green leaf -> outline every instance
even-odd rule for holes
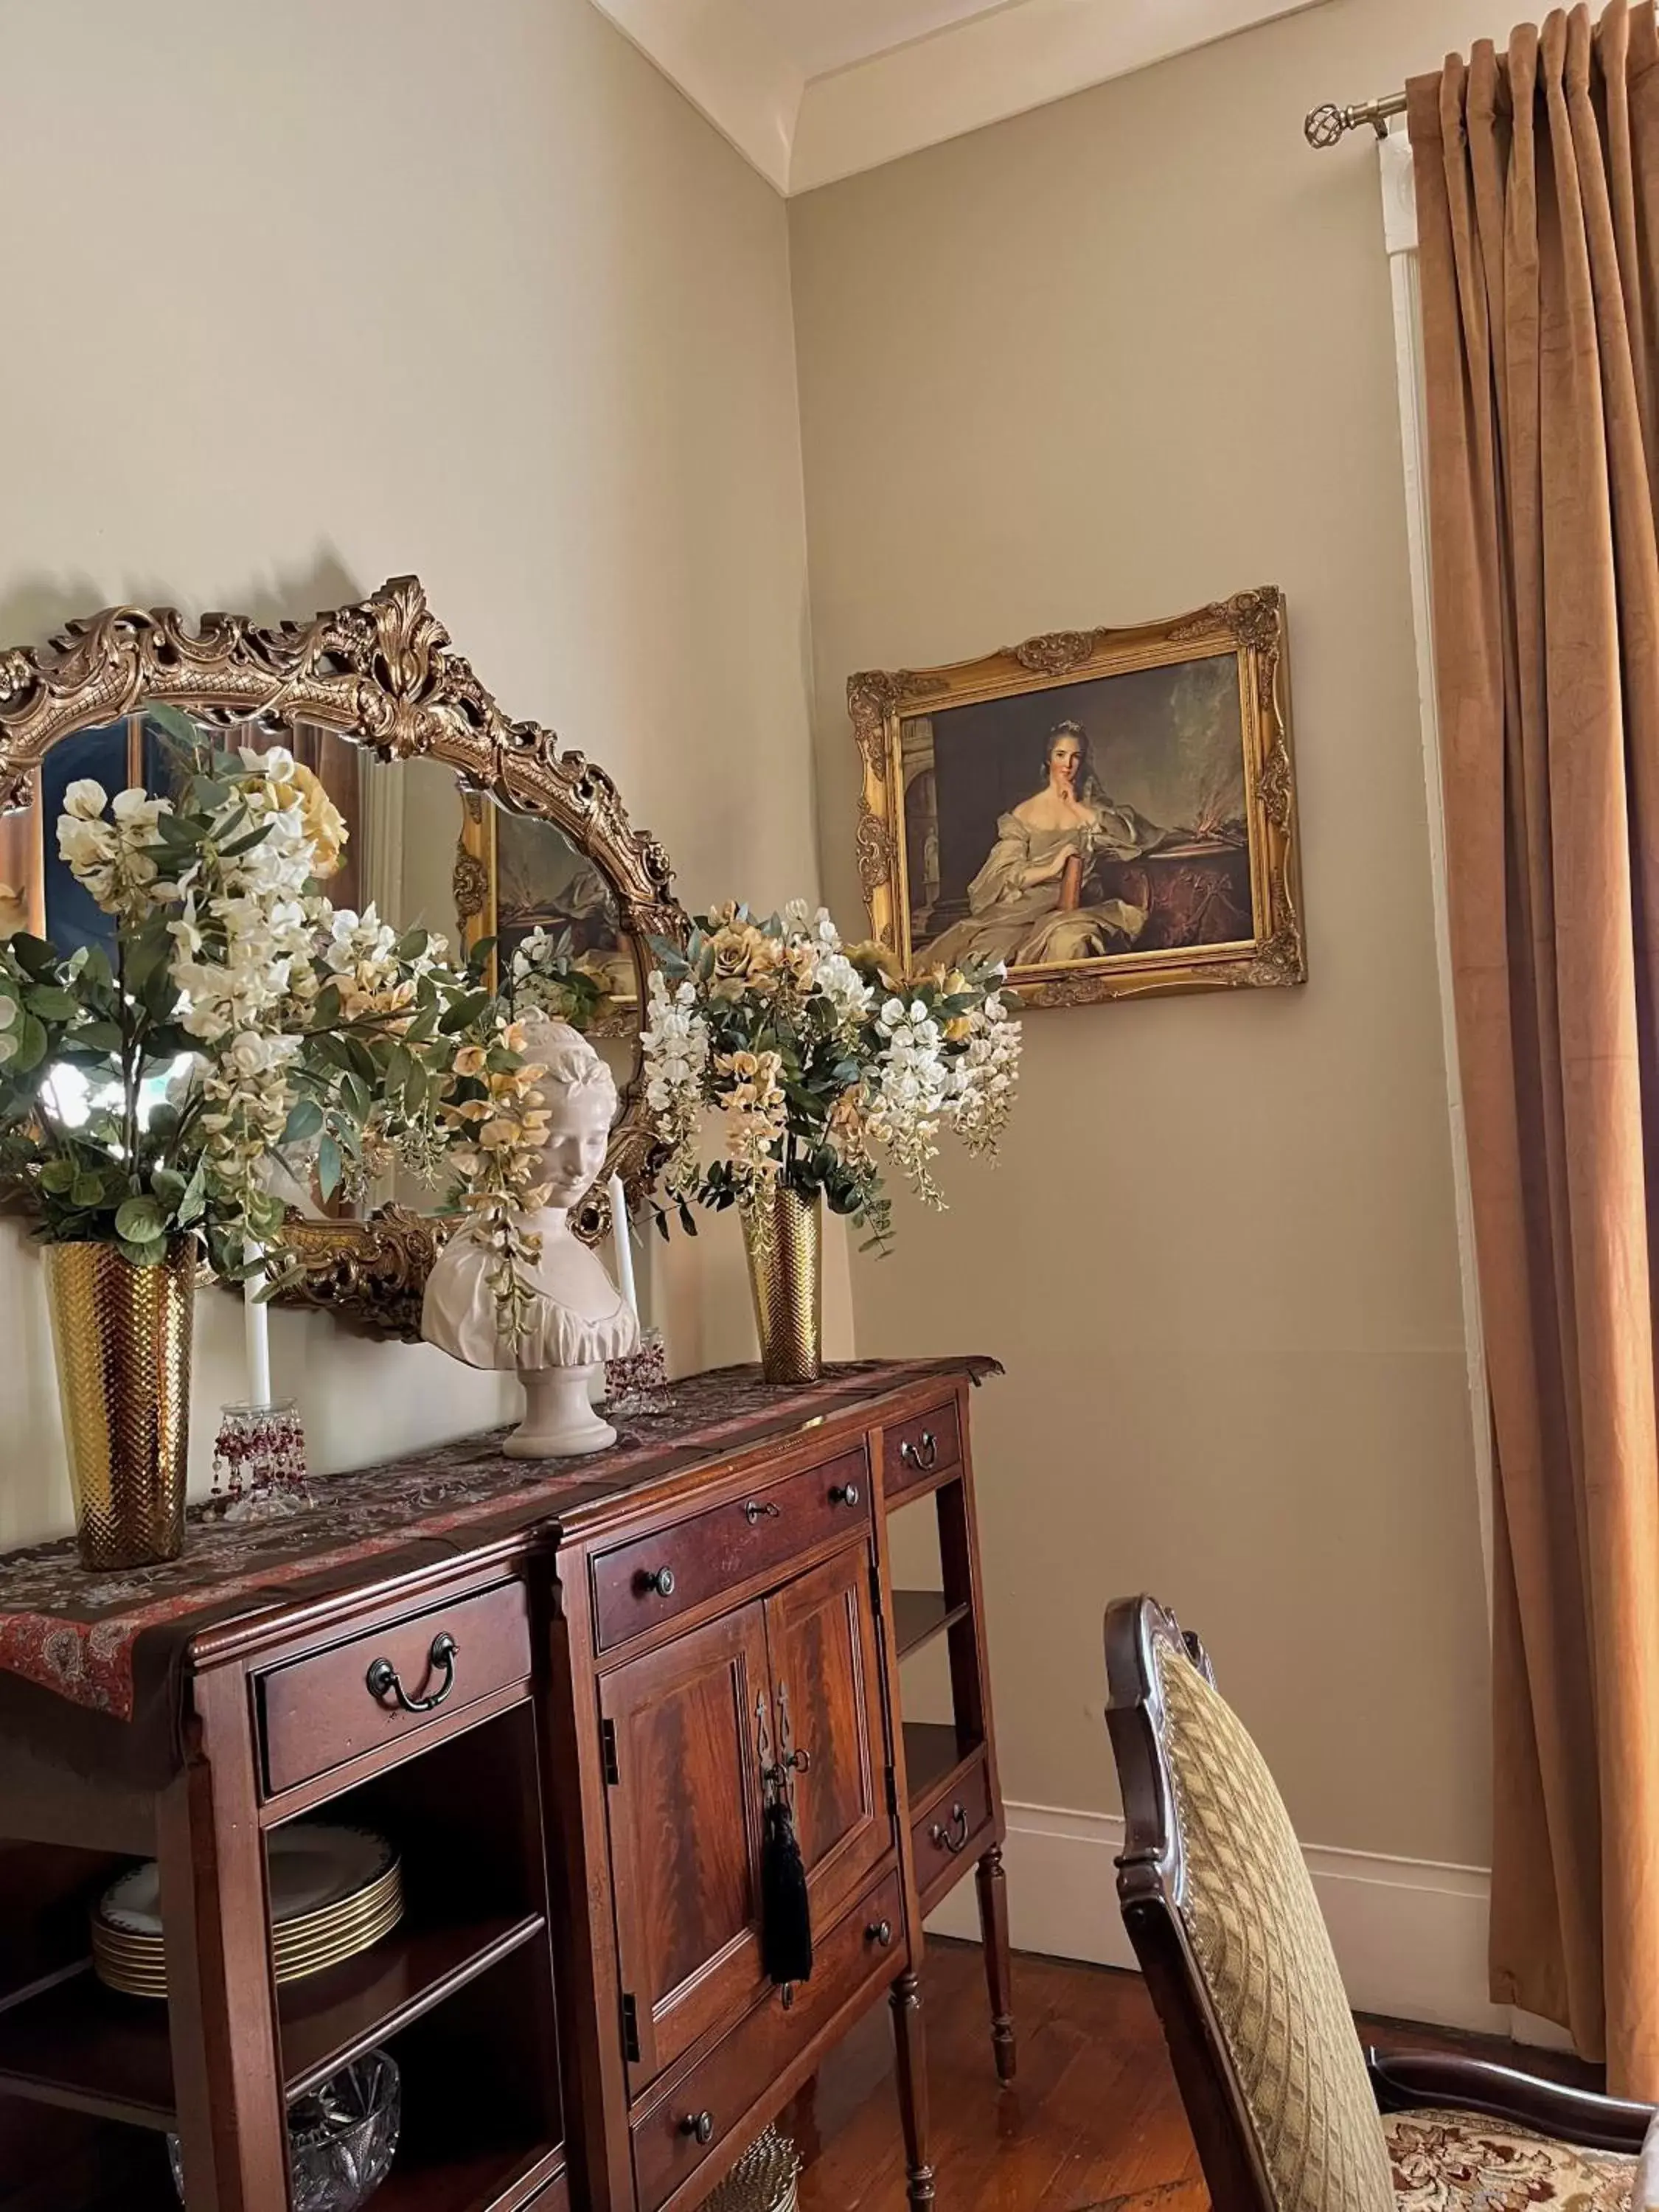
[[[183,711],[166,702],[146,701],[143,709],[143,720],[194,754],[203,750],[207,741],[206,733]]]
[[[282,1141],[285,1144],[301,1142],[320,1133],[325,1126],[325,1117],[321,1108],[313,1098],[300,1098],[291,1109],[283,1129]]]
[[[150,1177],[151,1188],[158,1204],[168,1212],[173,1211],[186,1186],[186,1177],[174,1168],[159,1164],[152,1170]]]
[[[67,1041],[75,1046],[105,1054],[119,1054],[123,1041],[120,1027],[115,1022],[101,1020],[83,1024],[76,1030],[72,1038]]]
[[[72,992],[55,986],[34,986],[25,992],[23,1004],[43,1021],[59,1023],[73,1020],[81,1011],[81,1002]]]
[[[7,950],[27,976],[40,981],[55,979],[59,963],[59,957],[55,948],[47,941],[26,933],[18,933],[6,941]]]
[[[339,1188],[343,1175],[343,1162],[339,1145],[331,1134],[325,1134],[319,1146],[317,1167],[319,1187],[325,1200],[331,1200]]]
[[[21,1016],[16,1026],[18,1049],[11,1063],[14,1073],[19,1075],[27,1073],[41,1065],[46,1058],[49,1040],[46,1030],[40,1020],[26,1010]]]
[[[39,1179],[40,1188],[54,1195],[68,1194],[75,1182],[76,1170],[73,1161],[63,1157],[48,1160],[40,1171]]]
[[[135,1267],[146,1267],[164,1262],[167,1254],[168,1245],[166,1236],[159,1236],[155,1238],[140,1242],[124,1237],[118,1237],[118,1247],[125,1257]]]
[[[198,1158],[174,1209],[175,1218],[179,1226],[186,1227],[199,1219],[205,1207],[205,1158]]]
[[[71,1204],[79,1208],[90,1209],[97,1207],[102,1202],[103,1188],[100,1176],[81,1169],[74,1174],[69,1194]]]
[[[142,1245],[153,1242],[162,1235],[164,1226],[161,1210],[152,1197],[129,1198],[117,1210],[114,1221],[117,1236],[125,1243]]]

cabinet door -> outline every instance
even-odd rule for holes
[[[781,1737],[787,1708],[789,1745],[809,1762],[793,1774],[795,1822],[808,1878],[815,1927],[825,1929],[835,1909],[854,1895],[895,1839],[886,1771],[890,1763],[866,1547],[845,1550],[788,1584],[765,1601],[775,1705]]]
[[[768,1683],[763,1607],[755,1601],[619,1669],[601,1685],[601,1716],[614,1731],[614,1784],[608,1789],[610,1834],[626,2034],[630,2021],[634,2037],[630,2085],[634,2094],[710,2026],[738,2009],[761,1986],[758,1913],[761,1821],[756,1710]]]

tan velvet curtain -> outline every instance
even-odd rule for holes
[[[1445,785],[1454,976],[1496,1445],[1492,1995],[1567,2026],[1586,2056],[1606,2055],[1613,2091],[1659,2100],[1659,1459],[1656,1447],[1656,1257],[1659,1255],[1659,569],[1655,515],[1659,450],[1659,52],[1652,7],[1617,4],[1594,27],[1582,5],[1409,86],[1425,321],[1437,672]]]

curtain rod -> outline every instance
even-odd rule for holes
[[[1387,122],[1389,118],[1405,112],[1408,103],[1404,91],[1341,108],[1329,102],[1313,108],[1304,118],[1304,134],[1310,145],[1320,149],[1337,144],[1347,131],[1370,123],[1380,139],[1388,136]]]

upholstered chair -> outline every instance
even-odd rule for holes
[[[1105,1619],[1110,1735],[1122,1787],[1127,1831],[1117,1884],[1124,1920],[1159,2015],[1216,2212],[1626,2212],[1650,2107],[1586,2094],[1472,2058],[1363,2051],[1316,1897],[1284,1805],[1257,1748],[1219,1693],[1202,1648],[1150,1598],[1117,1601]]]

